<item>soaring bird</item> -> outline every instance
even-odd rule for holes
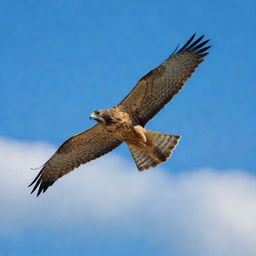
[[[117,105],[109,109],[96,110],[90,116],[90,118],[96,120],[97,124],[91,128],[79,134],[72,137],[63,143],[48,161],[43,166],[40,172],[29,186],[35,184],[31,194],[38,188],[37,196],[44,192],[58,179],[81,165],[97,158],[111,151],[117,147],[123,142],[127,144],[133,157],[139,172],[155,166],[165,161],[172,153],[181,137],[178,135],[171,135],[152,131],[145,129],[146,123],[156,115],[180,90],[188,78],[193,74],[195,70],[204,59],[210,46],[207,46],[208,40],[203,41],[204,35],[195,40],[195,33],[180,49],[176,49],[165,61],[140,79],[131,92]]]

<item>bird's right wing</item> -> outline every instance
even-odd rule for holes
[[[50,186],[58,179],[69,172],[83,164],[95,159],[111,151],[115,148],[121,144],[121,142],[113,137],[109,132],[104,129],[101,125],[97,124],[92,128],[72,137],[62,144],[56,152],[45,164],[42,169],[37,176],[29,186],[33,185],[35,183],[32,193],[38,188],[37,197],[41,192],[45,192],[49,186]]]

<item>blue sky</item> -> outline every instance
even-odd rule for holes
[[[133,87],[140,78],[168,57],[178,44],[182,44],[196,31],[198,35],[205,34],[211,41],[210,54],[184,88],[160,114],[146,126],[152,130],[174,134],[179,134],[183,137],[172,159],[163,165],[164,172],[171,175],[185,175],[202,168],[210,168],[221,174],[227,170],[241,170],[246,175],[255,175],[256,125],[255,77],[256,55],[254,48],[256,40],[256,5],[254,1],[88,1],[4,1],[0,1],[0,113],[1,119],[0,136],[15,143],[47,143],[56,147],[72,135],[88,128],[94,124],[88,118],[91,112],[98,109],[111,107],[119,102]],[[83,230],[64,228],[59,231],[50,231],[45,227],[37,231],[33,225],[24,227],[21,233],[4,236],[0,243],[4,255],[34,254],[33,249],[38,250],[38,255],[63,254],[72,255],[74,248],[76,255],[171,255],[167,244],[153,242],[135,229],[129,232],[110,238],[107,230],[94,231],[93,224],[84,235]],[[133,160],[126,146],[123,145],[114,153],[123,158],[134,168]],[[27,162],[32,166],[39,166],[46,160],[41,156],[52,150],[40,150],[40,157]],[[173,255],[184,255],[181,249],[173,248]],[[46,245],[43,249],[39,242],[43,240]],[[114,233],[115,227],[109,227]]]

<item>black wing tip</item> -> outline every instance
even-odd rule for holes
[[[55,182],[42,181],[41,179],[40,185],[38,189],[36,197],[38,197],[41,193],[45,193],[45,191]],[[36,187],[32,190],[31,194],[34,192],[37,187]]]
[[[42,169],[35,178],[28,186],[29,187],[33,185],[37,180],[38,182],[38,178],[39,180],[42,174]]]
[[[196,53],[201,57],[203,57],[207,55],[209,53],[205,52],[212,46],[207,46],[207,43],[211,40],[209,39],[202,41],[205,36],[204,34],[196,39],[196,33],[194,33],[182,47],[176,52],[177,48],[175,51],[171,56],[175,53],[188,52],[192,52]],[[207,47],[204,47],[205,46]]]
[[[42,178],[42,174],[43,174],[41,170],[38,175],[36,177],[28,187],[32,186],[35,182],[36,182],[36,183],[33,188],[30,194],[34,193],[37,188],[38,188],[37,195],[36,194],[37,198],[40,194],[45,192],[54,182],[55,181],[44,181]]]

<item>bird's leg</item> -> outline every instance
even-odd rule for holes
[[[144,143],[148,142],[147,141],[146,134],[145,136],[146,129],[145,129],[141,126],[139,125],[137,125],[133,127],[133,129],[136,135],[143,140]]]

